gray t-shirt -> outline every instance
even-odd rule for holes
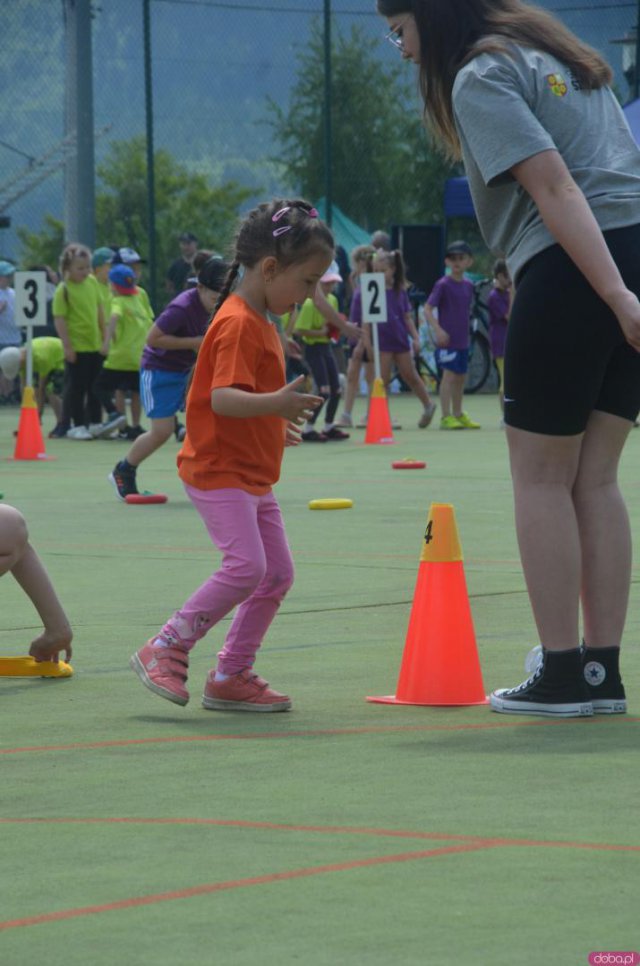
[[[458,72],[453,89],[454,116],[460,138],[465,167],[480,227],[488,247],[495,253],[506,256],[513,278],[530,258],[556,242],[543,223],[535,203],[508,172],[513,165],[546,150],[558,150],[586,198],[602,230],[640,223],[640,154],[620,106],[608,86],[594,91],[582,90],[568,68],[546,53],[509,43],[509,53],[482,53]]]

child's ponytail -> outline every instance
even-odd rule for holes
[[[213,313],[212,320],[219,309],[230,294],[238,276],[241,264],[237,257],[231,264],[222,287],[220,290],[219,296],[215,304]]]

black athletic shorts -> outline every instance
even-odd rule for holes
[[[520,272],[507,334],[504,370],[505,422],[510,426],[547,435],[575,435],[584,431],[591,412],[597,410],[634,421],[640,410],[640,356],[625,340],[616,318],[561,247],[555,244],[531,259]],[[640,225],[606,231],[604,237],[627,287],[640,296]]]

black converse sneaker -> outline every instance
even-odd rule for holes
[[[543,650],[541,663],[528,679],[515,688],[495,690],[489,697],[492,710],[503,713],[514,713],[553,717],[573,717],[593,715],[594,711],[587,685],[582,674],[581,653],[579,648],[558,652]]]
[[[583,643],[581,650],[581,657],[584,678],[591,696],[594,713],[599,714],[617,714],[626,713],[627,709],[625,690],[619,672],[619,648],[594,648],[588,647]]]
[[[113,485],[120,500],[124,501],[126,496],[138,493],[136,481],[136,468],[126,465],[122,462],[117,463],[112,472],[108,475],[108,479]]]

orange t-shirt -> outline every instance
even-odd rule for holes
[[[266,494],[279,478],[285,439],[285,420],[277,415],[237,418],[217,414],[212,410],[211,394],[214,389],[232,387],[255,393],[273,392],[285,386],[285,368],[282,347],[277,328],[254,310],[239,295],[231,295],[225,300],[208,329],[198,353],[193,380],[187,398],[187,435],[177,458],[179,476],[186,483],[200,489],[238,488],[257,495]]]

